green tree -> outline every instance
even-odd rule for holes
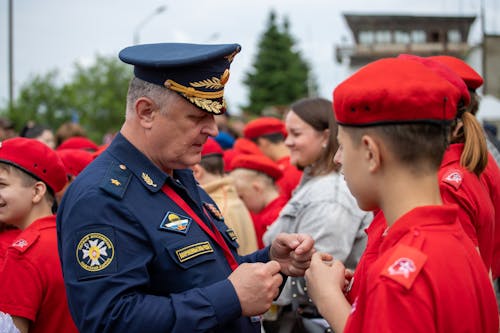
[[[252,69],[246,75],[244,82],[249,89],[249,103],[244,109],[249,113],[255,115],[259,115],[264,108],[271,106],[278,106],[287,105],[300,98],[316,93],[316,85],[312,80],[308,63],[302,59],[301,53],[296,49],[295,42],[289,31],[289,23],[287,18],[285,18],[281,27],[276,23],[276,14],[271,10],[266,30],[260,39],[258,46],[258,51]]]
[[[0,112],[16,123],[18,129],[30,120],[49,126],[54,129],[58,128],[62,123],[78,119],[80,124],[85,128],[90,138],[97,142],[101,141],[102,137],[106,132],[118,130],[124,118],[128,82],[132,75],[130,67],[122,63],[113,57],[96,56],[94,63],[87,67],[75,63],[74,73],[68,82],[63,84],[56,69],[43,75],[36,75],[23,84],[11,111],[6,108]]]

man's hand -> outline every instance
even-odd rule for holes
[[[243,316],[251,316],[263,314],[270,308],[273,300],[278,296],[279,288],[283,280],[282,276],[279,274],[281,266],[275,261],[271,261],[266,263],[245,263],[238,266],[228,278],[234,286],[241,305]]]
[[[273,241],[270,250],[270,259],[278,262],[281,266],[281,272],[289,276],[303,276],[305,271],[309,266],[312,255],[315,251],[314,246],[314,241],[309,235],[303,234],[292,234],[280,233]]]

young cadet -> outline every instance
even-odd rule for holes
[[[302,234],[279,234],[270,246],[245,256],[237,255],[237,244],[218,212],[212,209],[216,204],[197,183],[190,168],[200,161],[202,148],[208,137],[218,135],[214,117],[225,112],[224,88],[229,79],[231,62],[240,50],[239,44],[204,45],[177,43],[134,45],[122,50],[119,55],[121,60],[134,66],[134,76],[129,85],[124,124],[111,143],[75,180],[67,190],[60,207],[57,221],[59,249],[71,313],[79,330],[86,333],[103,332],[211,332],[222,333],[261,332],[260,315],[268,310],[278,293],[284,276],[303,275],[312,255],[314,242],[310,236]]]
[[[244,203],[239,197],[232,178],[230,177],[225,177],[224,170],[223,151],[221,147],[214,138],[209,137],[203,147],[201,154],[201,161],[192,167],[194,176],[200,185],[215,202],[218,206],[210,205],[210,209],[216,212],[220,211],[219,219],[223,219],[229,228],[231,238],[238,240],[238,254],[243,255],[251,253],[257,250],[257,240],[252,219],[249,212]]]
[[[439,62],[447,66],[462,78],[468,89],[471,97],[471,102],[461,117],[465,119],[457,123],[463,122],[463,128],[459,129],[457,141],[461,139],[465,141],[465,145],[469,145],[468,154],[462,154],[460,158],[460,162],[467,161],[466,157],[477,151],[479,146],[473,141],[469,139],[474,133],[474,130],[478,130],[479,123],[470,117],[469,114],[475,116],[479,109],[479,97],[476,91],[483,83],[483,79],[475,70],[462,60],[451,56],[435,56],[428,58]],[[500,170],[492,154],[488,152],[488,159],[485,167],[483,171],[480,175],[480,179],[487,189],[495,211],[495,231],[494,248],[491,263],[493,278],[496,279],[500,277]],[[472,159],[478,161],[483,156],[476,153],[476,157]],[[488,147],[488,138],[486,135],[486,142]],[[480,207],[485,208],[481,201]],[[484,163],[484,159],[482,159],[481,163]],[[481,135],[477,132],[476,135]]]
[[[265,155],[250,155],[240,154],[233,159],[231,169],[231,176],[235,181],[236,190],[248,209],[250,210],[257,238],[259,248],[265,248],[262,238],[268,227],[276,220],[287,201],[280,193],[276,185],[276,181],[282,177],[283,173],[277,164]]]
[[[341,165],[346,181],[361,208],[365,210],[381,209],[388,227],[380,236],[377,256],[366,269],[357,297],[351,307],[344,295],[346,284],[345,269],[342,263],[328,255],[319,253],[315,254],[306,273],[309,294],[335,332],[498,332],[498,313],[491,283],[482,261],[473,244],[463,230],[457,218],[458,206],[442,204],[437,174],[447,143],[449,124],[454,118],[461,95],[460,90],[444,78],[421,63],[412,60],[390,58],[368,64],[338,86],[334,92],[334,110],[339,126],[339,149],[334,160]]]
[[[278,164],[283,173],[283,177],[276,182],[281,191],[281,194],[288,200],[291,198],[293,190],[298,186],[302,176],[302,172],[297,169],[290,161],[290,151],[285,144],[285,140],[287,133],[284,123],[280,119],[269,117],[262,117],[249,122],[243,129],[244,137],[255,142],[262,153],[270,158]]]
[[[63,188],[66,183],[66,176],[63,164],[54,151],[43,143],[33,139],[23,138],[13,138],[2,142],[0,148],[0,222],[14,225],[22,230],[8,248],[0,272],[0,311],[11,315],[15,324],[21,333],[46,332],[77,332],[68,308],[59,258],[57,253],[56,222],[54,211],[56,205],[55,194]]]

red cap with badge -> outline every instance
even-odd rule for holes
[[[12,165],[24,171],[43,182],[56,193],[63,189],[67,181],[66,173],[63,163],[54,150],[38,140],[21,137],[11,138],[0,143],[0,162]]]
[[[65,166],[66,174],[76,177],[86,166],[92,162],[94,158],[92,153],[88,151],[77,149],[65,149],[56,151],[57,154],[60,158]]]
[[[455,72],[459,76],[460,76],[470,90],[475,90],[480,87],[483,83],[483,79],[474,69],[461,59],[455,57],[442,55],[443,56],[432,56],[428,58],[441,63],[445,65]]]
[[[69,138],[60,144],[56,149],[57,150],[70,149],[76,149],[87,150],[93,152],[97,151],[99,148],[99,146],[91,140],[85,137],[77,136],[78,137],[73,137]]]
[[[280,179],[283,175],[282,171],[276,163],[265,155],[257,155],[241,154],[234,157],[231,163],[231,169],[233,170],[239,168],[254,170],[265,174],[276,180]]]
[[[211,137],[208,137],[207,141],[205,143],[202,148],[201,155],[202,157],[209,156],[218,155],[222,157],[224,153],[223,149],[215,139]]]
[[[274,134],[278,133],[286,137],[287,133],[284,123],[280,120],[276,118],[270,117],[263,117],[249,122],[244,128],[243,133],[245,138],[250,139],[255,139],[261,136],[270,134]]]
[[[440,75],[423,64],[414,60],[397,58],[386,58],[371,63],[363,67],[336,87],[333,93],[334,111],[337,121],[340,125],[357,126],[370,126],[388,124],[429,122],[434,123],[450,121],[454,119],[457,111],[457,106],[462,96],[461,90]]]

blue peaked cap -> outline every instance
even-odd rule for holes
[[[223,95],[225,85],[229,78],[229,69],[232,61],[241,48],[239,44],[221,44],[217,45],[174,43],[158,43],[131,46],[120,51],[119,58],[125,63],[134,65],[134,75],[142,80],[165,87],[178,93],[190,102],[205,111],[216,114],[221,114],[225,112],[226,107]]]

